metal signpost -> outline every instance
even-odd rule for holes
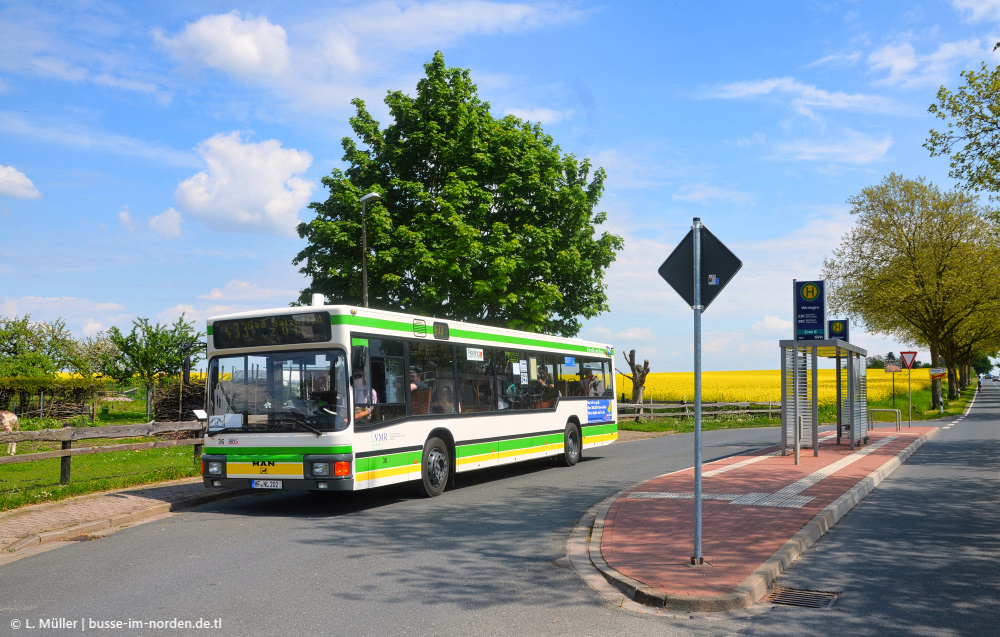
[[[824,281],[801,281],[793,280],[794,318],[794,341],[825,340],[826,336]],[[798,425],[799,399],[799,352],[797,346],[793,353],[793,413],[795,426],[794,431],[794,446],[795,464],[799,465],[801,436]]]
[[[912,426],[912,386],[911,382],[912,378],[912,366],[915,360],[917,352],[900,352],[901,359],[908,371],[908,426]]]
[[[885,373],[892,373],[892,386],[893,408],[894,410],[896,406],[895,381],[895,374],[901,371],[900,365],[895,362],[895,359],[889,360],[887,359],[885,363]]]
[[[692,229],[658,269],[660,276],[691,306],[694,313],[694,367],[695,393],[694,397],[695,439],[694,465],[695,477],[694,493],[695,505],[694,554],[691,559],[691,565],[698,566],[705,564],[702,552],[702,483],[701,467],[702,461],[701,430],[702,415],[701,408],[701,314],[741,267],[743,263],[706,228],[701,224],[700,217],[693,219]]]

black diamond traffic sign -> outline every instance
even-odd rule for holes
[[[700,251],[701,299],[702,309],[706,308],[742,266],[742,262],[705,227],[700,227]],[[694,265],[693,261],[694,243],[694,229],[692,229],[659,268],[657,273],[694,309]]]

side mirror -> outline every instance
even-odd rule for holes
[[[193,412],[197,420],[202,421],[207,420],[208,416],[207,411],[199,409],[195,409]]]

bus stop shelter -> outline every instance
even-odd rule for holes
[[[789,447],[793,448],[797,465],[801,447],[812,447],[814,456],[818,456],[819,400],[818,358],[834,358],[836,364],[837,444],[841,444],[842,438],[846,433],[851,450],[868,440],[866,380],[866,350],[838,338],[815,341],[803,341],[783,340],[778,343],[782,351],[781,372],[781,454],[786,455]]]

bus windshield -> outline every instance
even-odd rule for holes
[[[342,350],[279,351],[254,354],[219,356],[212,359],[208,369],[209,409],[211,414],[208,435],[222,431],[271,432],[310,431],[316,434],[346,429],[348,425],[348,390],[345,355]]]

